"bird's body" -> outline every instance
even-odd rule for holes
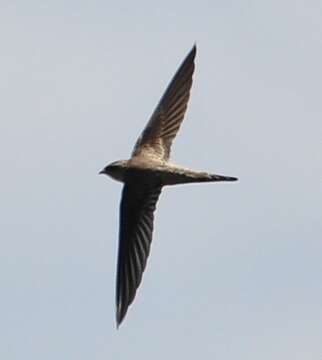
[[[155,159],[146,159],[139,157],[135,157],[128,160],[122,160],[112,163],[112,169],[109,174],[114,180],[126,183],[126,179],[135,176],[139,178],[147,179],[148,182],[152,180],[158,182],[163,186],[200,182],[225,181],[233,181],[237,178],[227,176],[217,175],[201,171],[195,171],[191,169],[165,161],[159,161]]]
[[[137,141],[130,159],[116,161],[105,167],[101,172],[124,184],[120,209],[120,224],[116,290],[116,314],[117,326],[121,323],[125,316],[128,308],[135,296],[137,288],[140,284],[149,253],[152,239],[154,211],[163,186],[190,183],[228,181],[234,181],[238,178],[196,171],[170,163],[169,159],[172,142],[176,135],[182,122],[190,95],[196,50],[195,45],[175,74],[147,125]]]

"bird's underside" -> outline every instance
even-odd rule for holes
[[[238,178],[196,171],[168,163],[172,143],[181,125],[188,104],[194,69],[194,61],[196,53],[196,47],[194,46],[181,65],[171,81],[145,128],[135,145],[131,159],[113,162],[101,171],[115,179],[124,183],[120,208],[119,250],[118,255],[116,287],[116,316],[117,326],[122,322],[141,282],[143,273],[145,269],[152,239],[154,214],[157,202],[163,186],[190,183],[205,182],[234,181]]]
[[[235,177],[214,174],[203,171],[197,171],[167,162],[161,161],[144,161],[144,163],[138,162],[140,163],[134,162],[132,158],[127,163],[126,169],[121,169],[123,172],[123,182],[126,182],[128,178],[132,179],[133,176],[141,176],[140,184],[144,183],[143,180],[150,183],[154,180],[162,186],[184,184],[190,183],[222,181],[236,181]]]

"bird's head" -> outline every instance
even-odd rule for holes
[[[126,160],[119,160],[114,162],[113,162],[108,165],[98,173],[100,174],[104,174],[109,176],[118,181],[124,182],[124,176],[126,168]]]

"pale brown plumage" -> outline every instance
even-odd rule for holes
[[[187,108],[187,104],[190,96],[190,91],[192,83],[192,77],[194,70],[194,60],[196,53],[196,46],[194,46],[172,79],[149,121],[137,142],[132,153],[132,157],[137,156],[151,156],[152,153],[161,160],[168,160],[170,153],[172,142],[176,135],[179,129],[185,114]]]
[[[196,52],[196,46],[194,46],[181,65],[170,83],[146,126],[136,143],[130,159],[117,161],[107,166],[100,172],[108,175],[124,184],[120,209],[120,225],[116,288],[116,316],[117,326],[121,323],[125,316],[129,305],[133,302],[137,289],[140,284],[149,253],[152,239],[154,214],[157,202],[163,186],[185,183],[221,181],[234,181],[238,178],[195,171],[168,163],[172,142],[176,135],[183,120],[189,99]]]

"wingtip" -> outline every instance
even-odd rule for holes
[[[122,321],[121,314],[119,310],[119,307],[117,307],[116,312],[116,329],[118,330],[120,325]]]
[[[123,319],[120,318],[118,312],[116,315],[116,330],[119,330],[119,328],[121,324]]]
[[[197,50],[197,46],[196,41],[193,45],[192,49],[190,51],[189,55],[193,57],[194,58],[196,54]]]
[[[187,64],[193,64],[195,59],[197,50],[196,43],[195,43],[189,52],[186,56],[182,63],[177,72],[179,72],[183,66],[187,66]]]
[[[122,308],[121,304],[118,304],[116,308],[116,329],[118,330],[120,326],[124,319],[127,312],[127,308]]]

